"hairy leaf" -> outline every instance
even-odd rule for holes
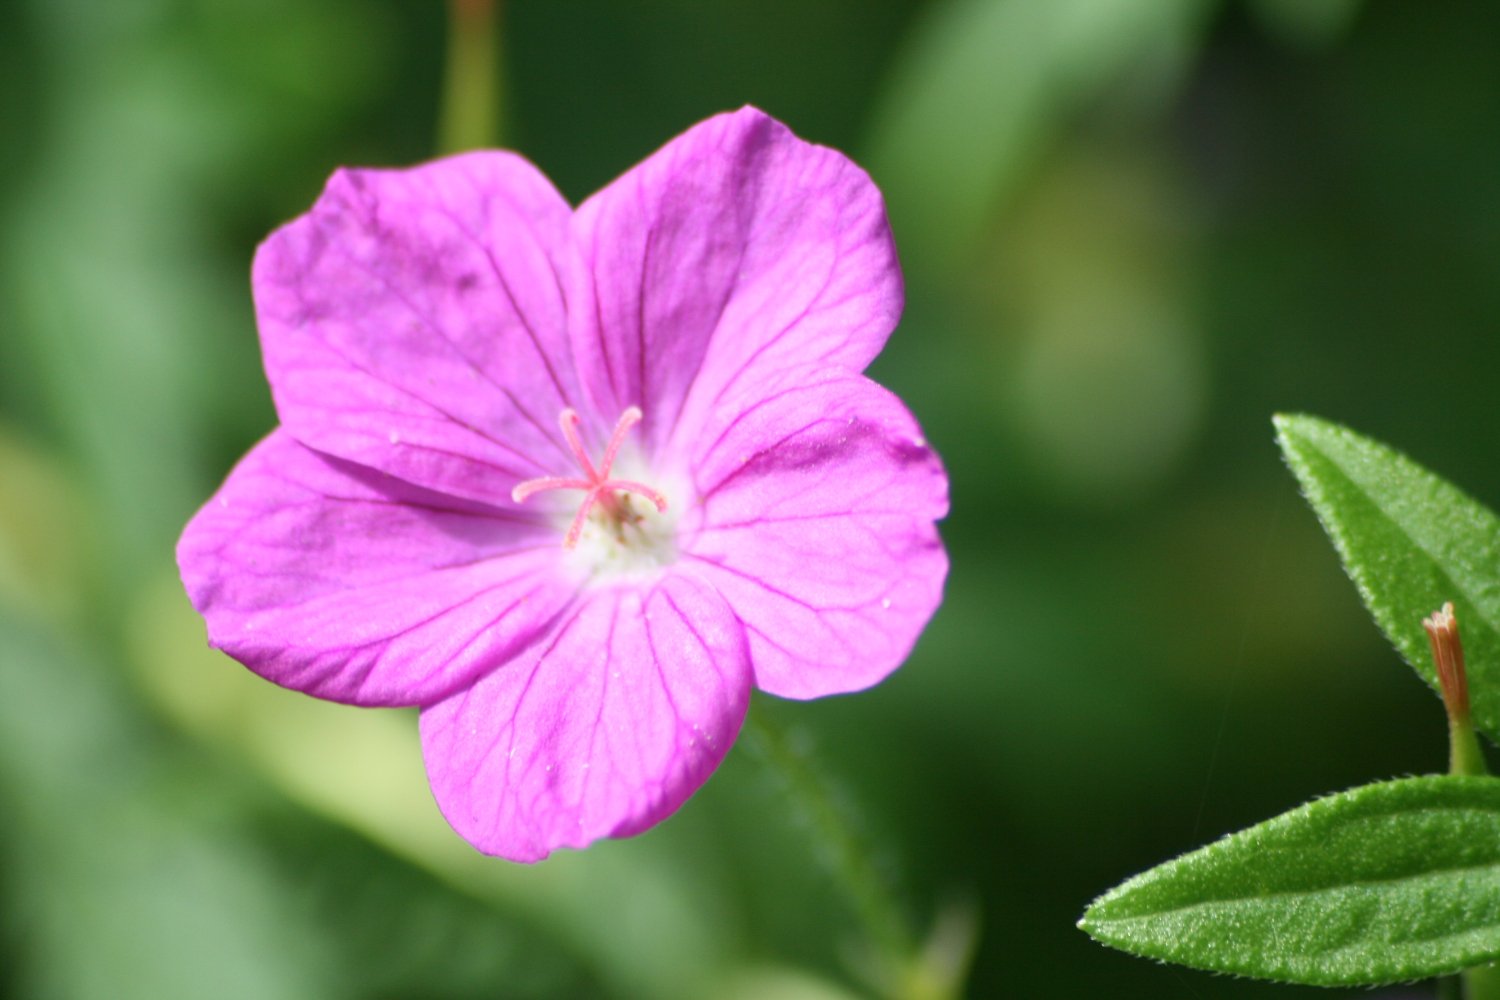
[[[1437,681],[1421,619],[1448,601],[1454,602],[1466,652],[1474,724],[1493,738],[1500,737],[1500,518],[1451,484],[1389,448],[1332,423],[1306,416],[1277,416],[1275,422],[1282,451],[1376,621],[1409,664],[1436,690]]]
[[[1429,776],[1372,784],[1320,799],[1143,873],[1101,897],[1090,906],[1078,926],[1101,942],[1138,955],[1214,971],[1313,985],[1374,985],[1441,975],[1500,958],[1500,778]]]

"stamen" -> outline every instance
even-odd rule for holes
[[[667,506],[667,500],[662,494],[645,484],[629,480],[610,480],[607,485],[615,489],[643,496],[653,504],[659,513],[665,513]]]
[[[564,538],[564,548],[571,550],[575,548],[579,540],[589,512],[593,504],[596,494],[591,492],[580,506]]]
[[[583,447],[578,431],[581,420],[574,408],[566,407],[560,415],[560,424],[564,435],[576,460],[591,482],[600,478],[600,474],[596,470]],[[607,460],[604,468],[606,476],[609,465]]]
[[[514,487],[511,495],[514,502],[521,503],[538,493],[556,489],[575,489],[585,491],[585,496],[564,537],[564,548],[576,548],[589,514],[596,503],[604,509],[620,529],[628,521],[638,521],[615,494],[619,492],[639,495],[654,505],[659,513],[667,510],[667,500],[662,493],[638,481],[609,478],[613,464],[630,429],[643,419],[640,408],[632,404],[618,418],[597,469],[584,449],[579,430],[582,420],[572,407],[565,408],[560,415],[560,427],[584,478],[548,476],[524,481]]]
[[[521,503],[534,494],[553,489],[590,489],[592,484],[584,480],[555,477],[543,477],[518,483],[512,492],[512,498],[514,502]]]
[[[625,435],[631,427],[640,422],[642,418],[642,411],[637,407],[633,405],[625,410],[618,419],[606,448],[602,463],[602,467],[606,476],[623,442]]]

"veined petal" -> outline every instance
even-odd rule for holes
[[[434,702],[511,658],[557,617],[577,593],[577,585],[563,576],[554,531],[541,519],[423,490],[389,476],[315,452],[280,429],[256,446],[185,529],[176,553],[189,598],[207,622],[210,643],[275,683],[323,698],[362,705],[420,705]]]
[[[903,308],[902,283],[882,199],[868,175],[839,152],[800,140],[780,123],[749,107],[696,125],[583,204],[575,215],[574,232],[583,260],[573,332],[581,377],[597,409],[609,416],[634,403],[644,410],[643,440],[652,452],[696,433],[705,414],[722,408],[747,385],[761,385],[788,369],[824,365],[862,371],[883,345]]]
[[[626,587],[594,591],[573,609],[557,631],[516,660],[421,714],[421,731],[429,779],[440,808],[452,826],[479,850],[518,861],[538,861],[558,847],[582,847],[599,838],[635,834],[672,814],[715,769],[738,732],[748,705],[750,677],[741,630],[720,597],[695,581],[669,575],[647,591]]]
[[[253,287],[267,373],[284,427],[311,447],[440,491],[505,506],[515,481],[545,474],[570,458],[555,433],[557,414],[578,394],[567,343],[566,274],[576,265],[567,234],[571,209],[545,178],[526,160],[510,153],[477,151],[404,170],[340,170],[308,213],[276,231],[259,247],[253,267]]]
[[[901,664],[940,601],[948,562],[934,523],[947,512],[947,477],[910,414],[892,394],[860,375],[828,372],[766,398],[707,441],[695,463],[694,478],[700,497],[690,522],[683,525],[684,547],[695,573],[722,593],[746,628],[758,688],[783,697],[808,698],[869,687]]]

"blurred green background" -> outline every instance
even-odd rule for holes
[[[1277,456],[1268,419],[1274,410],[1312,411],[1393,443],[1491,503],[1500,502],[1500,430],[1493,386],[1500,367],[1500,7],[1345,0],[654,0],[515,0],[503,8],[503,134],[576,202],[702,116],[750,102],[861,161],[886,191],[910,285],[906,319],[872,372],[910,402],[953,476],[948,599],[908,664],[876,691],[812,704],[756,703],[812,748],[923,928],[954,905],[980,912],[972,997],[1184,998],[1341,995],[1228,980],[1138,961],[1093,945],[1072,925],[1090,898],[1138,870],[1322,793],[1375,778],[1445,769],[1441,706],[1378,636]],[[310,204],[336,164],[404,164],[431,156],[442,77],[445,9],[432,0],[13,0],[0,6],[0,994],[30,998],[842,998],[863,996],[859,931],[824,857],[774,773],[744,744],[680,814],[648,834],[524,868],[478,857],[437,819],[422,775],[412,714],[332,707],[271,687],[207,649],[172,565],[176,533],[241,453],[275,423],[256,345],[247,269],[256,241]]]

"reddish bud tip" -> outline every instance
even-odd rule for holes
[[[1422,622],[1429,636],[1442,696],[1450,718],[1467,722],[1470,712],[1464,656],[1453,604],[1448,602]]]

